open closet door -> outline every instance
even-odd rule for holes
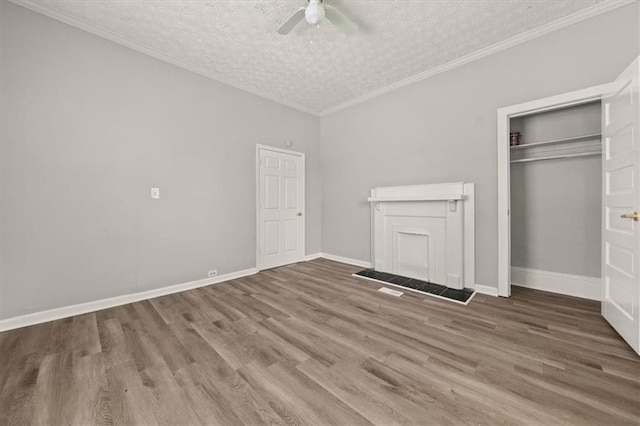
[[[638,136],[640,131],[639,66],[637,58],[618,78],[612,86],[611,94],[604,98],[603,137],[604,144],[603,149],[604,196],[603,265],[604,292],[602,302],[602,315],[632,347],[636,352],[640,353],[640,228],[638,218],[640,195],[640,181]]]

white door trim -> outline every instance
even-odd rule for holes
[[[562,94],[497,109],[497,178],[498,200],[498,296],[509,297],[511,292],[511,226],[509,213],[510,207],[510,148],[509,144],[510,122],[511,118],[538,112],[543,112],[599,100],[609,91],[611,83],[608,83]]]
[[[302,183],[302,228],[301,226],[303,253],[306,252],[305,233],[306,235],[306,200],[305,196],[306,192],[305,157],[305,153],[279,148],[261,144],[256,144],[255,157],[256,198],[255,208],[256,214],[256,271],[258,272],[262,269],[261,265],[260,244],[261,227],[260,212],[260,150],[267,150],[273,152],[287,154],[300,157],[302,165],[301,175]],[[298,261],[305,261],[304,254]]]

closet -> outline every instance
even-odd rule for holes
[[[511,283],[515,285],[597,300],[601,297],[602,160],[602,118],[601,100],[569,107],[510,118],[510,137],[511,267]]]
[[[640,56],[631,62],[614,80],[602,84],[499,108],[497,114],[498,267],[498,296],[510,297],[512,284],[601,301],[601,314],[638,354],[640,353]],[[513,141],[519,143],[510,147],[510,136],[515,133]]]

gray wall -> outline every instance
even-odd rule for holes
[[[370,260],[370,221],[367,195],[371,187],[380,186],[455,181],[476,182],[476,283],[497,287],[497,183],[496,160],[496,110],[502,107],[611,81],[638,55],[638,5],[634,4],[574,25],[349,108],[324,117],[321,124],[323,191],[322,215],[323,233],[322,247],[324,252],[365,260]]]
[[[307,253],[323,252],[369,260],[369,208],[366,198],[372,186],[465,180],[477,183],[477,283],[496,286],[497,244],[495,145],[495,112],[500,107],[605,82],[614,78],[638,53],[637,5],[631,5],[320,119],[215,82],[141,54],[0,0],[2,16],[0,170],[0,319],[204,278],[207,271],[216,267],[220,274],[255,267],[254,144],[281,146],[286,138],[295,141],[294,149],[307,153]],[[150,187],[161,187],[161,200],[149,199]]]
[[[511,164],[512,266],[600,278],[601,262],[601,212],[602,206],[601,155]],[[599,102],[519,118],[511,120],[511,129],[522,132],[522,143],[528,143],[601,133],[601,106]],[[594,144],[596,140],[526,149],[528,156],[543,156],[584,151],[579,145]]]
[[[232,88],[146,56],[1,0],[3,8],[2,28],[1,233],[0,318],[131,293],[206,278],[208,269],[218,269],[219,274],[255,267],[255,143],[282,146],[286,139],[294,140],[294,149],[307,153],[306,253],[320,252],[320,183],[319,119]],[[150,200],[150,187],[160,187],[161,200]]]

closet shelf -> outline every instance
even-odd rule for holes
[[[584,141],[596,139],[601,139],[602,135],[598,133],[599,134],[592,134],[575,137],[544,141],[512,146],[510,147],[511,151],[517,151],[525,149],[543,146],[559,144],[567,143]]]
[[[534,157],[512,160],[509,162],[514,163],[520,163],[536,161],[547,160],[567,158],[581,157],[586,156],[601,155],[601,152],[587,152],[585,153],[568,154],[540,157]]]

